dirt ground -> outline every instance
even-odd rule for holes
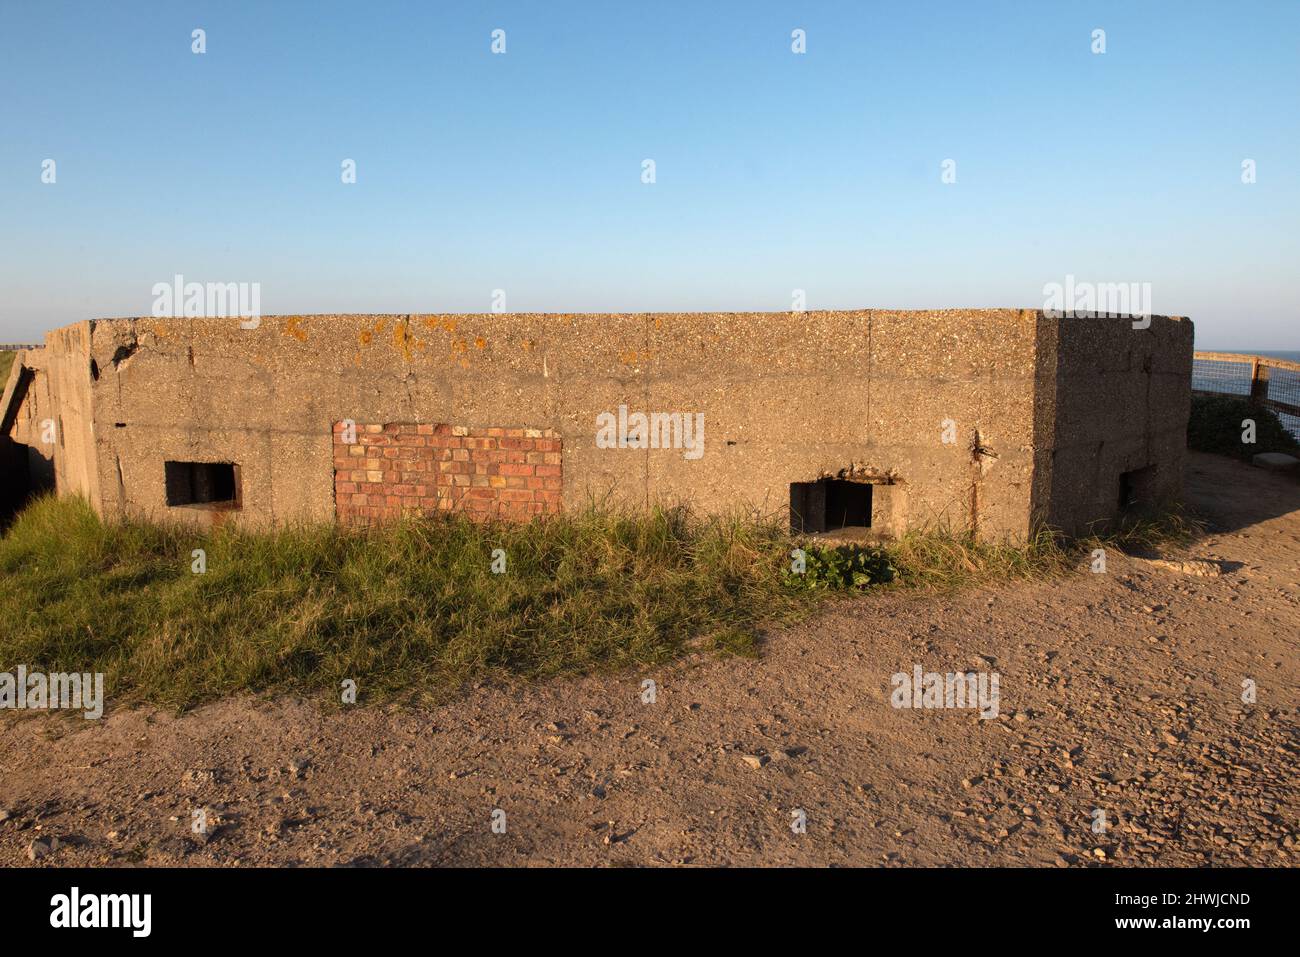
[[[1198,454],[1189,466],[1188,497],[1212,529],[1180,558],[1207,559],[1218,567],[1171,568],[1111,552],[1104,575],[1084,570],[1063,580],[933,596],[899,593],[848,600],[810,621],[767,635],[761,660],[698,658],[643,674],[568,679],[511,689],[485,687],[436,710],[325,709],[298,700],[230,699],[180,717],[143,710],[111,712],[101,721],[6,714],[0,721],[0,865],[163,865],[638,865],[1282,866],[1300,863],[1297,709],[1300,695],[1300,479]],[[891,707],[891,675],[916,666],[933,672],[973,671],[999,674],[999,716],[985,721],[970,709],[907,709]],[[207,833],[192,833],[194,810],[207,809]],[[644,679],[656,682],[654,703],[642,703]],[[1246,680],[1254,682],[1257,701],[1242,703]]]

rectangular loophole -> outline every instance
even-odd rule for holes
[[[239,466],[233,463],[189,462],[166,461],[165,469],[166,503],[172,507],[199,507],[235,509],[240,507],[240,485]]]
[[[1143,468],[1121,473],[1119,477],[1119,507],[1121,511],[1126,511],[1148,507],[1152,504],[1152,489],[1156,474],[1156,466],[1148,466]]]
[[[871,528],[873,484],[837,479],[822,479],[814,482],[797,482],[790,485],[791,530],[795,532],[817,533],[850,528]]]

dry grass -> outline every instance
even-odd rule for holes
[[[541,677],[661,662],[700,647],[730,654],[755,654],[759,627],[810,613],[826,595],[857,593],[862,587],[949,587],[1062,574],[1101,542],[1116,547],[1146,546],[1191,532],[1186,522],[1168,520],[1132,527],[1104,539],[1068,544],[1046,533],[1021,546],[977,543],[957,534],[913,534],[884,546],[847,549],[805,542],[811,575],[790,574],[792,539],[779,521],[696,517],[678,509],[634,513],[595,508],[526,525],[478,524],[463,519],[411,521],[361,533],[326,525],[253,533],[227,529],[205,532],[137,523],[105,525],[82,500],[45,498],[30,504],[0,540],[0,667],[105,673],[110,702],[147,702],[179,709],[236,691],[295,691],[337,700],[342,681],[356,681],[362,701],[446,697],[474,679]],[[194,549],[206,552],[206,573],[192,572]],[[506,572],[491,570],[496,548],[505,554]]]

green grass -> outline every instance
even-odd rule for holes
[[[1199,396],[1193,396],[1188,431],[1188,446],[1192,449],[1247,460],[1260,452],[1281,452],[1295,454],[1300,451],[1300,444],[1285,430],[1274,411],[1253,405],[1245,398],[1230,396]],[[1244,443],[1242,421],[1252,418],[1256,425],[1255,444]]]
[[[10,370],[15,357],[17,353],[10,351],[0,351],[0,392],[2,392],[7,381]]]
[[[225,529],[201,532],[138,523],[104,524],[82,500],[42,498],[27,506],[0,541],[0,670],[103,671],[111,704],[145,702],[181,710],[236,691],[317,693],[337,702],[344,679],[356,680],[360,702],[445,699],[473,680],[537,679],[558,674],[649,666],[700,649],[720,654],[755,655],[759,626],[801,617],[828,597],[870,587],[940,587],[1052,575],[1072,567],[1091,542],[1067,546],[1045,534],[1021,547],[976,543],[960,536],[910,535],[887,546],[843,549],[804,542],[813,576],[790,575],[792,539],[777,521],[695,517],[677,510],[630,514],[593,509],[526,525],[481,525],[463,519],[412,521],[361,533],[325,525],[256,533]],[[192,549],[206,550],[207,573],[192,573]],[[506,573],[492,573],[493,549],[506,552]]]

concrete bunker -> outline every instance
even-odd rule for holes
[[[797,313],[270,315],[251,327],[231,317],[89,319],[48,333],[45,347],[19,353],[0,399],[0,432],[12,442],[11,459],[26,451],[33,486],[41,468],[51,471],[59,494],[81,495],[106,519],[163,517],[200,526],[227,519],[249,529],[299,522],[366,524],[447,511],[523,521],[600,501],[637,506],[685,502],[707,513],[790,505],[795,530],[884,537],[939,526],[989,539],[1022,538],[1043,526],[1081,533],[1134,507],[1177,497],[1186,447],[1193,331],[1188,321],[1156,316],[1139,330],[1126,317],[1057,317],[1032,309],[912,311],[866,310]],[[600,442],[602,422],[625,406],[683,419],[682,449]],[[700,441],[685,449],[685,415],[701,424]]]

